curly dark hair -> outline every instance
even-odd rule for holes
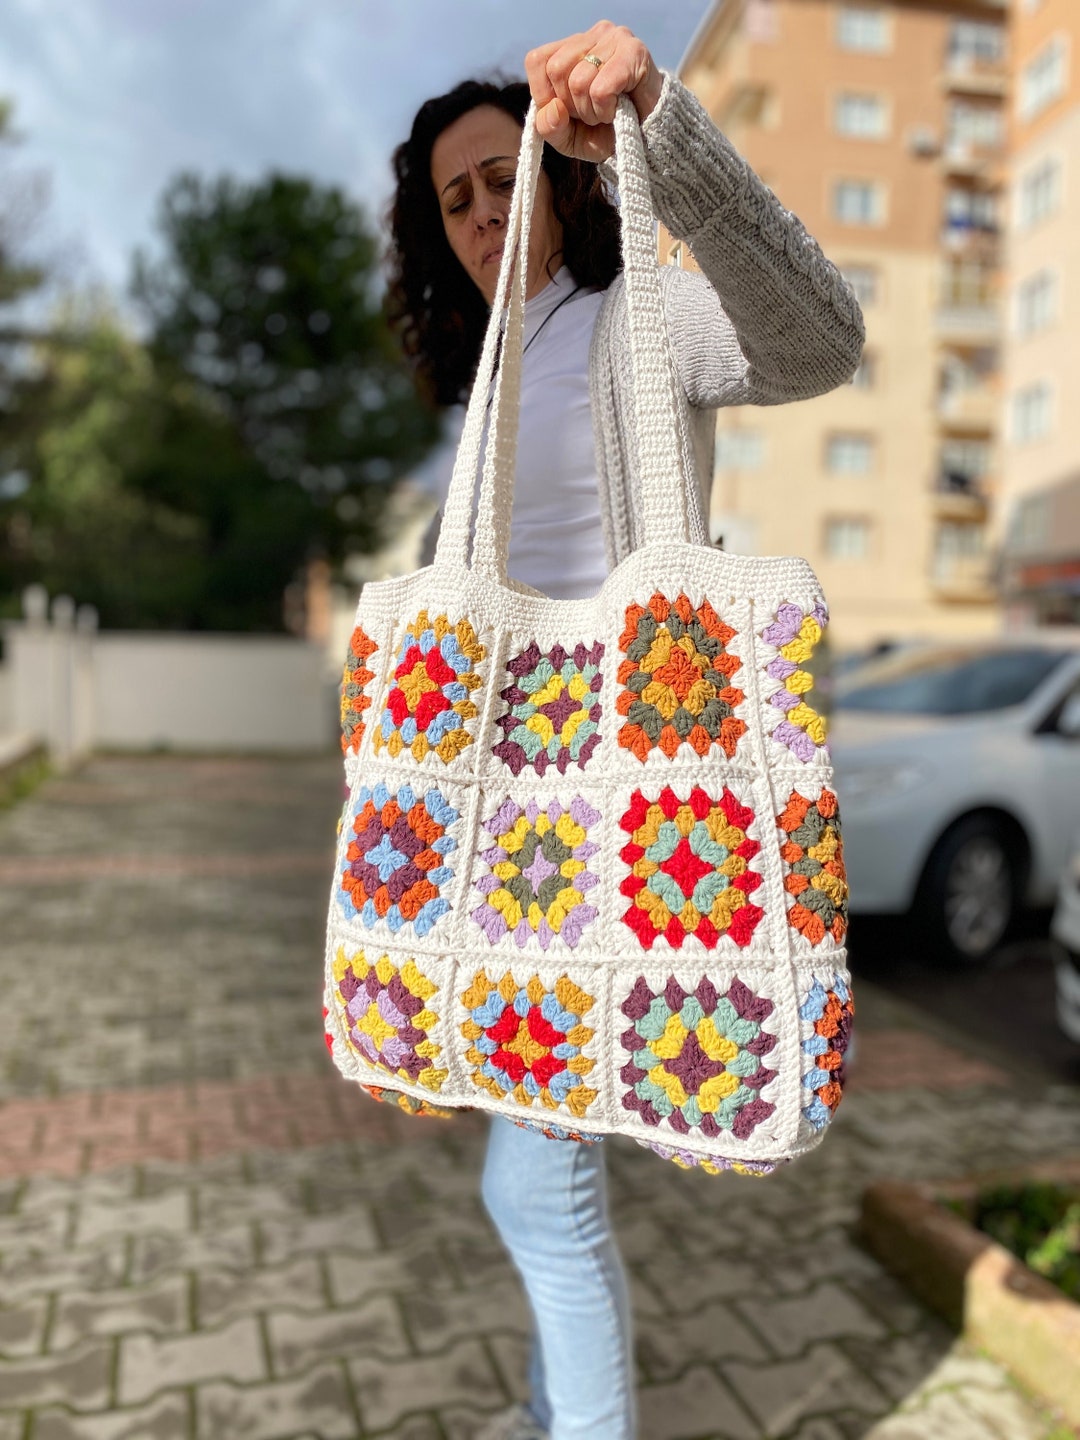
[[[421,393],[442,407],[466,398],[476,369],[489,314],[489,306],[449,246],[430,173],[431,151],[440,134],[460,117],[480,105],[495,105],[523,126],[531,95],[526,82],[500,83],[469,80],[420,106],[409,139],[397,147],[392,158],[397,186],[389,213],[390,236],[387,316],[410,361]],[[607,288],[622,266],[618,213],[595,164],[571,159],[545,145],[542,163],[551,183],[555,213],[564,230],[562,259],[579,285]]]

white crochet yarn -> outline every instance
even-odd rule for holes
[[[639,491],[641,543],[590,600],[554,601],[506,578],[518,405],[528,228],[542,148],[529,113],[498,287],[432,567],[363,589],[356,620],[368,646],[362,738],[345,753],[349,786],[331,891],[326,960],[327,1030],[336,1064],[347,1077],[440,1106],[470,1106],[592,1137],[619,1131],[685,1162],[764,1169],[815,1146],[835,1105],[822,1103],[828,1045],[814,1021],[828,993],[834,1009],[848,997],[842,926],[797,929],[780,819],[794,800],[827,809],[832,776],[800,667],[819,636],[825,608],[815,574],[802,559],[726,556],[702,544],[700,507],[679,414],[681,392],[666,339],[664,302],[655,258],[649,180],[636,114],[624,98],[616,124]],[[540,710],[518,730],[499,725],[513,704],[502,692],[528,687],[600,707],[598,740],[564,768],[508,760],[507,736],[564,744]],[[728,688],[680,744],[663,705],[689,662]],[[598,690],[551,676],[556,652],[603,646]],[[471,556],[468,537],[483,423],[506,302],[506,321]],[[672,906],[644,908],[631,891],[644,864],[657,894],[686,896],[686,931]],[[514,863],[542,832],[527,885],[558,898],[513,909],[525,885]],[[632,821],[633,807],[657,807],[670,790],[682,805],[677,821]],[[643,613],[655,593],[694,611],[686,623]],[[639,839],[678,870],[622,853]],[[658,1081],[626,1077],[646,1052]],[[835,834],[825,827],[819,857],[835,856]],[[390,891],[424,872],[399,906]],[[664,912],[676,917],[662,934],[647,929]],[[645,1035],[676,1067],[669,1073],[646,1045]],[[698,1090],[705,1046],[711,1079]],[[544,856],[574,852],[555,870]],[[636,697],[649,716],[632,724]]]

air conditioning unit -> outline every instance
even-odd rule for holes
[[[910,129],[907,136],[908,148],[914,155],[931,156],[938,154],[941,148],[941,144],[938,134],[932,126],[926,125],[917,125]]]

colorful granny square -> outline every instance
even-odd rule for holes
[[[430,621],[426,611],[421,611],[400,645],[379,726],[372,737],[376,754],[384,747],[394,757],[407,747],[418,762],[433,751],[447,764],[474,741],[466,723],[478,714],[472,695],[482,682],[475,669],[486,654],[469,622],[462,619],[452,626],[444,614]]]
[[[448,833],[460,815],[438,789],[431,786],[421,798],[406,784],[393,793],[382,782],[371,789],[363,787],[356,792],[352,807],[352,838],[349,843],[337,891],[338,902],[347,919],[358,918],[368,929],[383,920],[395,933],[408,923],[423,937],[451,906],[442,891],[454,873],[445,858],[457,847],[457,840]]]
[[[361,950],[347,956],[344,946],[338,948],[333,965],[335,996],[349,1044],[367,1064],[437,1093],[447,1077],[448,1070],[436,1067],[441,1047],[429,1037],[439,1018],[428,1006],[438,990],[411,959],[398,967],[385,955],[372,964]]]
[[[798,605],[789,603],[779,606],[775,621],[762,632],[762,640],[778,652],[766,667],[766,673],[777,685],[767,700],[772,709],[771,734],[774,741],[790,750],[800,761],[809,762],[819,750],[828,758],[825,719],[802,698],[814,687],[813,675],[800,667],[808,663],[821,639],[828,621],[828,613],[823,602],[818,601],[808,613]]]
[[[831,989],[815,979],[806,1001],[800,1009],[800,1017],[814,1032],[801,1043],[808,1069],[803,1078],[804,1089],[812,1093],[810,1103],[803,1108],[803,1113],[815,1130],[821,1130],[828,1124],[840,1102],[845,1078],[844,1056],[849,1044],[854,1016],[854,1001],[848,984],[839,976],[834,976]]]
[[[828,934],[840,945],[848,928],[848,890],[837,798],[833,791],[823,787],[817,801],[813,803],[794,790],[777,824],[787,837],[780,850],[786,869],[784,887],[796,900],[788,909],[788,922],[816,947]]]
[[[589,892],[600,882],[587,865],[600,848],[588,835],[599,823],[601,815],[578,796],[566,807],[556,800],[544,806],[534,799],[523,806],[508,798],[495,814],[482,824],[495,843],[480,854],[488,870],[475,885],[484,902],[472,911],[472,917],[494,945],[509,933],[520,949],[534,936],[545,951],[557,934],[571,947],[576,947],[586,926],[596,918],[597,908],[588,902]]]
[[[648,1125],[658,1126],[664,1121],[684,1136],[694,1130],[712,1139],[726,1131],[741,1139],[748,1138],[756,1126],[773,1114],[775,1106],[761,1097],[760,1091],[777,1074],[763,1063],[777,1039],[763,1027],[773,1008],[772,1000],[756,996],[737,977],[722,996],[706,977],[690,993],[672,977],[662,991],[655,994],[641,976],[621,1009],[633,1023],[620,1040],[632,1058],[622,1067],[621,1078],[629,1088],[623,1095],[623,1107],[639,1114]]]
[[[748,945],[764,911],[748,898],[761,883],[761,875],[748,867],[761,845],[746,834],[756,818],[751,808],[741,804],[726,786],[720,800],[714,800],[698,786],[683,801],[667,786],[653,802],[636,790],[630,805],[619,823],[631,838],[619,853],[632,872],[621,882],[620,891],[632,901],[622,918],[648,950],[661,935],[677,950],[690,934],[711,950],[725,934],[741,947]]]
[[[345,753],[358,751],[366,727],[360,717],[372,702],[364,689],[374,678],[373,672],[367,667],[367,662],[378,648],[361,627],[357,625],[352,635],[342,677],[340,708],[342,749]]]
[[[563,974],[550,989],[535,975],[523,986],[507,971],[496,982],[481,969],[461,998],[469,1014],[460,1031],[469,1044],[464,1057],[473,1068],[472,1080],[498,1101],[508,1097],[525,1108],[537,1101],[551,1111],[563,1105],[580,1121],[598,1093],[583,1082],[596,1063],[582,1053],[595,1032],[583,1023],[583,1016],[593,1007],[594,999]]]
[[[500,692],[508,710],[497,721],[505,736],[492,750],[517,776],[529,764],[541,776],[551,764],[563,775],[571,763],[583,769],[599,742],[602,643],[596,643],[590,648],[579,642],[571,654],[558,645],[544,655],[535,642],[506,665],[514,683]]]
[[[695,608],[684,593],[672,603],[656,592],[646,606],[634,604],[626,610],[626,627],[618,643],[626,658],[620,663],[617,679],[624,688],[617,697],[617,711],[627,719],[618,732],[618,743],[644,761],[655,747],[672,759],[683,742],[702,757],[716,744],[730,759],[748,725],[733,712],[745,697],[730,681],[742,662],[724,648],[737,632],[722,622],[707,600]]]

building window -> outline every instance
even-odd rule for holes
[[[765,437],[761,431],[743,429],[726,429],[717,431],[715,446],[715,467],[717,471],[761,470],[765,457]]]
[[[842,49],[867,53],[887,53],[891,46],[889,17],[884,8],[846,4],[840,7],[837,20],[837,42]]]
[[[950,108],[948,121],[947,142],[950,147],[978,147],[988,149],[999,149],[1004,139],[1004,113],[1000,105],[979,105],[964,101],[954,101]]]
[[[1019,335],[1028,336],[1048,328],[1056,320],[1058,291],[1057,278],[1054,272],[1044,269],[1022,281],[1016,292],[1016,330]]]
[[[952,23],[949,36],[948,57],[950,65],[959,68],[967,68],[979,65],[992,65],[1001,63],[1005,56],[1005,31],[1002,25],[991,22],[964,20],[957,20]]]
[[[882,139],[888,134],[888,112],[884,100],[878,96],[867,94],[845,93],[836,97],[834,109],[834,128],[838,134],[854,138]]]
[[[864,476],[872,471],[874,456],[874,442],[871,436],[854,433],[837,433],[828,437],[826,444],[826,467],[831,474]]]
[[[1012,405],[1012,436],[1014,443],[1020,445],[1034,442],[1046,437],[1050,432],[1052,420],[1052,391],[1048,381],[1040,381],[1014,394]]]
[[[1029,554],[1043,552],[1049,547],[1051,514],[1050,497],[1043,492],[1020,499],[1013,512],[1008,527],[1008,544],[1010,549]]]
[[[882,187],[872,181],[839,181],[833,187],[833,216],[843,224],[867,226],[882,224],[884,210]]]
[[[949,233],[954,235],[964,232],[996,233],[998,226],[998,201],[995,192],[954,187],[946,192],[946,226]]]
[[[860,306],[865,307],[875,304],[879,298],[879,278],[877,270],[871,266],[854,265],[843,268],[843,276],[850,286]]]
[[[996,299],[994,269],[977,260],[950,260],[944,266],[942,281],[941,304],[950,307],[992,307]]]
[[[1025,174],[1020,177],[1018,193],[1017,213],[1019,226],[1024,229],[1030,228],[1050,217],[1057,211],[1061,200],[1061,161],[1050,155],[1039,162]]]
[[[944,441],[941,446],[939,458],[939,488],[945,491],[971,493],[978,490],[980,482],[989,474],[992,462],[992,446],[987,440],[954,438]]]
[[[851,384],[854,388],[864,391],[870,391],[877,388],[879,369],[878,358],[875,353],[864,350],[859,365],[852,378]]]
[[[1020,119],[1030,122],[1051,105],[1066,91],[1068,83],[1068,60],[1065,37],[1056,34],[1025,64],[1021,72],[1017,108]]]
[[[980,347],[964,354],[953,352],[945,356],[941,372],[940,393],[943,400],[968,391],[982,389],[999,368],[997,351],[991,347]]]
[[[984,522],[978,521],[942,520],[938,523],[935,534],[934,553],[934,568],[935,578],[946,581],[972,573],[972,562],[976,562],[984,555],[986,534]]]
[[[683,268],[683,247],[681,243],[677,242],[671,246],[669,250],[666,263],[676,268]]]
[[[870,546],[870,522],[864,518],[842,517],[827,520],[825,530],[825,551],[830,558],[846,560],[862,560],[868,558]]]

